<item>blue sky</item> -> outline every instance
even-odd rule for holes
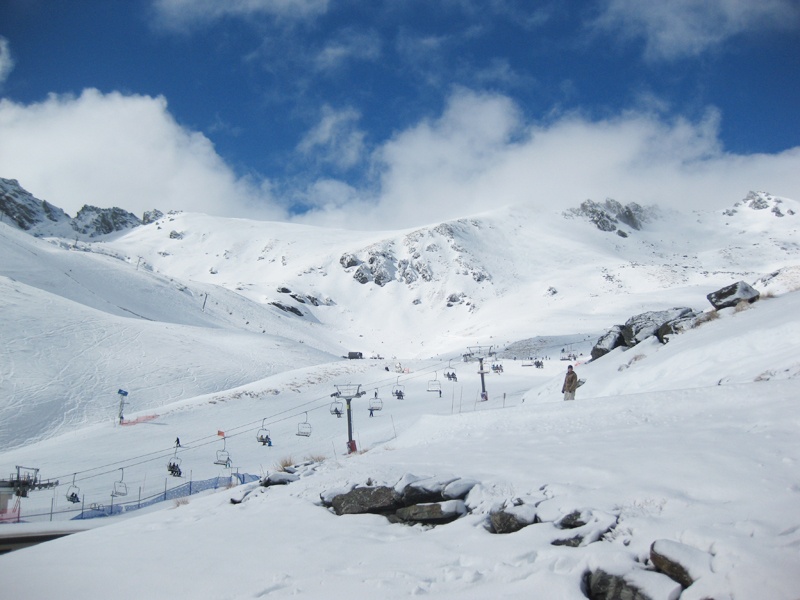
[[[658,204],[728,206],[754,189],[800,198],[800,4],[797,0],[579,0],[528,2],[509,0],[374,1],[294,0],[75,0],[4,0],[0,5],[0,176],[18,179],[27,189],[74,214],[84,204],[117,205],[137,213],[152,207],[361,227],[408,226],[472,213],[502,204],[574,205],[587,198]]]

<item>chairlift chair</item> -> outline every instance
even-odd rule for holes
[[[296,435],[298,436],[309,437],[312,432],[312,428],[307,418],[307,411],[305,414],[305,421],[298,424],[297,431]]]
[[[427,392],[441,392],[442,388],[441,383],[438,379],[438,371],[435,374],[435,379],[428,381]]]
[[[382,410],[383,406],[383,404],[382,399],[378,398],[371,398],[370,401],[369,406],[369,410],[373,411],[378,410]]]
[[[397,379],[397,383],[393,386],[392,393],[393,396],[399,399],[403,399],[404,395],[404,385],[399,384],[399,376]]]
[[[124,469],[120,467],[121,473],[121,479],[114,484],[111,496],[115,497],[122,496],[126,496],[128,492],[127,486],[124,482]]]
[[[231,458],[226,448],[226,439],[223,435],[223,449],[216,452],[216,458],[214,464],[224,466],[229,469],[231,465]]]
[[[258,431],[256,437],[257,441],[263,445],[272,446],[272,443],[269,430],[265,428],[265,424],[266,418],[262,420],[261,428]]]
[[[169,474],[175,477],[182,477],[182,470],[180,466],[182,461],[182,459],[177,456],[178,447],[180,446],[176,442],[175,450],[173,456],[169,460],[167,465],[167,469]]]
[[[169,474],[175,477],[182,477],[182,470],[180,466],[182,461],[182,459],[175,456],[168,461],[167,469]]]
[[[341,418],[344,409],[344,405],[340,400],[336,400],[331,403],[330,408],[330,413],[338,418]]]
[[[66,493],[66,499],[72,503],[76,503],[80,502],[80,491],[79,487],[75,485],[75,478],[76,474],[74,474],[73,479],[72,485],[68,489]]]

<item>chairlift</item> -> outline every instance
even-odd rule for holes
[[[66,493],[66,498],[69,502],[74,503],[80,502],[80,491],[79,487],[75,485],[75,479],[76,475],[74,473],[72,485],[68,489]]]
[[[451,365],[452,360],[451,359],[448,363],[448,369],[445,373],[445,377],[450,381],[453,382],[457,382],[457,376],[456,371]]]
[[[182,471],[181,466],[182,458],[177,457],[177,453],[178,445],[176,444],[174,456],[169,459],[167,466],[167,469],[169,474],[175,477],[182,477]]]
[[[441,387],[441,383],[438,379],[438,372],[435,372],[435,379],[428,381],[427,390],[429,392],[441,392],[442,388]]]
[[[330,414],[336,416],[337,418],[341,418],[343,413],[344,405],[340,400],[336,400],[331,403],[330,408]]]
[[[272,442],[269,430],[265,428],[266,417],[262,421],[261,427],[258,431],[256,437],[257,441],[263,445],[272,447]]]
[[[231,458],[226,448],[226,439],[223,435],[223,449],[216,452],[216,458],[213,464],[215,464],[229,468],[231,467]]]
[[[114,483],[113,489],[111,494],[113,497],[122,496],[126,496],[128,492],[127,486],[124,482],[124,469],[120,467],[121,475],[121,479]]]
[[[375,397],[377,398],[374,398],[370,399],[369,407],[369,411],[382,410],[383,406],[383,404],[382,399]]]
[[[298,424],[297,431],[296,435],[305,437],[309,437],[312,432],[312,428],[309,422],[308,424],[307,411],[305,414],[305,421]]]
[[[405,386],[399,383],[399,376],[397,382],[393,387],[392,391],[392,395],[398,399],[403,399],[405,394],[405,389],[404,391]]]

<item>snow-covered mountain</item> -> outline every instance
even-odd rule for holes
[[[797,407],[800,265],[796,201],[753,192],[724,211],[686,215],[652,207],[588,201],[560,214],[515,207],[409,230],[372,232],[338,230],[183,213],[153,214],[141,226],[92,237],[25,227],[5,216],[0,226],[0,473],[31,465],[60,485],[22,499],[22,517],[34,526],[75,516],[81,511],[64,499],[68,488],[78,486],[86,505],[117,506],[136,495],[157,499],[177,484],[222,475],[274,472],[279,462],[300,461],[298,481],[279,489],[257,487],[157,505],[107,520],[122,522],[0,557],[0,574],[18,573],[42,564],[60,565],[58,573],[9,588],[9,593],[98,597],[113,589],[116,597],[305,595],[408,597],[586,597],[587,574],[599,568],[626,576],[651,598],[795,597],[798,530],[794,521],[798,485]],[[319,504],[320,494],[357,485],[414,480],[409,473],[439,481],[458,475],[480,483],[466,500],[468,515],[436,530],[392,524],[377,515],[335,517]],[[680,306],[710,313],[706,322],[661,344],[651,338],[588,363],[590,347],[606,329],[637,313]],[[649,547],[661,538],[701,552],[699,581],[683,591],[649,563]],[[362,453],[345,456],[346,422],[333,415],[331,394],[342,384],[360,384],[368,396],[354,400],[354,437]],[[755,305],[712,313],[706,294],[743,279],[763,293]],[[478,403],[483,379],[461,355],[478,345],[505,369],[485,375],[490,400]],[[562,518],[576,511],[588,519],[579,547],[554,545]],[[571,363],[586,381],[574,403],[561,402],[565,348],[579,357]],[[515,534],[493,535],[487,529],[488,517],[504,507],[532,523]],[[169,457],[183,458],[184,480],[173,480],[164,469]],[[128,391],[124,415],[136,426],[119,426],[120,388]],[[88,573],[111,552],[117,560],[107,571]],[[231,470],[213,459],[223,449],[234,458]],[[275,444],[266,448],[254,438],[267,427]],[[544,368],[526,367],[521,357],[541,356]],[[220,556],[231,565],[231,578],[219,578]],[[127,483],[128,498],[109,496],[119,483]],[[376,399],[383,405],[372,419],[365,408]],[[347,351],[362,351],[367,360],[344,360]],[[300,436],[300,424],[313,425],[313,436]],[[403,402],[391,395],[398,385],[407,391]],[[174,573],[196,572],[189,582]]]
[[[138,226],[143,222],[133,214],[116,207],[103,209],[85,204],[73,219],[61,209],[35,197],[19,185],[17,180],[0,178],[0,221],[8,222],[12,226],[38,236],[59,236],[74,239],[88,239]]]
[[[3,418],[0,442],[11,446],[100,418],[91,399],[123,384],[138,388],[142,409],[250,382],[261,368],[252,358],[238,356],[236,338],[253,335],[268,348],[280,345],[288,349],[270,373],[300,362],[295,352],[314,362],[360,350],[365,355],[408,358],[459,357],[469,346],[488,344],[507,356],[553,350],[567,343],[574,352],[585,355],[604,330],[638,312],[681,306],[705,311],[709,292],[740,279],[750,282],[799,261],[797,202],[756,192],[722,212],[686,215],[611,201],[587,202],[565,213],[544,214],[520,206],[412,230],[368,232],[324,229],[293,224],[229,219],[189,213],[153,214],[146,225],[81,240],[44,235],[45,223],[75,226],[63,212],[4,180],[7,213],[28,215],[27,227],[0,226],[5,313],[27,327],[5,331],[7,368],[25,378],[3,377],[7,405],[27,407]],[[177,349],[206,342],[193,340],[198,327],[218,329],[214,343],[230,347],[187,386],[183,351],[166,365],[145,359],[134,365],[122,357],[134,351],[146,357],[150,346],[174,344]],[[52,347],[84,347],[94,360],[60,362]],[[47,405],[55,418],[31,427],[29,416]],[[59,339],[43,345],[27,331],[59,331]],[[63,403],[70,407],[65,418],[58,416]]]

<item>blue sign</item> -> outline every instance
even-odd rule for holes
[[[119,388],[118,393],[119,395],[123,396],[127,396],[128,394],[128,392],[124,390],[120,389]]]

